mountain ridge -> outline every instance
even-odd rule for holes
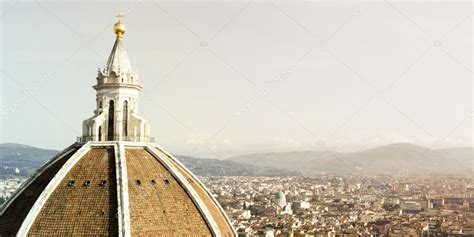
[[[277,176],[308,175],[324,173],[355,173],[378,174],[407,174],[434,173],[445,174],[474,173],[474,147],[460,147],[432,149],[409,143],[394,143],[354,152],[318,151],[265,152],[255,153],[227,158],[223,160],[204,158],[198,158],[180,155],[174,155],[179,160],[195,174],[205,176]],[[5,143],[0,145],[0,178],[9,175],[17,175],[30,176],[38,168],[60,151],[39,148],[17,143]],[[15,168],[19,168],[19,174]]]
[[[398,174],[402,173],[407,174],[431,173],[452,174],[473,172],[468,167],[474,168],[474,163],[473,147],[463,147],[432,149],[414,144],[408,143],[394,143],[354,152],[314,151],[305,152],[304,156],[299,156],[304,153],[298,152],[285,152],[276,154],[271,152],[267,153],[255,153],[246,155],[230,157],[226,159],[242,163],[251,163],[265,167],[284,168],[289,170],[302,172],[304,174],[329,173],[350,173],[359,172],[371,174]],[[291,157],[298,156],[296,159]]]
[[[0,145],[0,179],[16,176],[21,176],[26,177],[30,176],[40,167],[60,151],[38,148],[26,145],[14,143],[5,143]],[[174,156],[195,174],[205,176],[240,176],[244,175],[253,176],[289,176],[302,175],[298,172],[285,170],[286,169],[260,167],[249,164],[244,164],[231,161],[203,158],[198,158],[176,155]]]

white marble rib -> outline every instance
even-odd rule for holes
[[[118,168],[116,171],[117,173],[117,184],[118,200],[120,221],[119,224],[119,236],[130,237],[131,235],[131,228],[130,213],[129,204],[128,181],[128,177],[126,161],[125,148],[123,142],[118,142],[118,150],[116,153],[116,164]]]
[[[15,192],[0,209],[0,217],[4,213],[11,204],[28,186],[46,170],[52,165],[54,164],[65,156],[71,153],[74,149],[73,149],[77,144],[75,143],[70,146],[57,154],[52,158],[44,165],[31,177],[15,191]]]
[[[174,165],[167,163],[169,162],[162,158],[159,151],[153,146],[148,145],[144,148],[156,159],[165,167],[182,186],[186,191],[196,205],[203,216],[205,220],[208,224],[212,233],[216,237],[220,237],[221,235],[220,231],[217,224],[209,211],[205,205],[199,197],[197,193],[191,185],[183,175],[172,166]]]
[[[229,226],[233,226],[230,220],[220,204],[218,202],[213,195],[201,181],[188,169],[178,160],[163,148],[157,144],[154,143],[150,145],[154,147],[155,147],[161,151],[182,167],[190,176],[194,178],[211,198],[214,202],[219,210],[223,215],[224,216],[226,221]],[[237,232],[233,227],[232,230],[235,236],[237,236]]]
[[[49,197],[54,191],[59,184],[76,163],[90,150],[90,143],[86,143],[74,154],[70,157],[49,183],[35,202],[34,206],[30,210],[27,216],[23,222],[16,236],[27,236],[28,233],[34,221]]]

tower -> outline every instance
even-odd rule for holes
[[[116,39],[105,68],[99,71],[95,87],[97,103],[94,116],[83,122],[83,136],[76,142],[53,157],[22,185],[0,209],[0,236],[68,236],[73,235],[116,236],[237,236],[230,221],[217,201],[201,182],[175,158],[152,140],[149,135],[149,124],[138,116],[138,93],[141,89],[136,71],[132,68],[122,42],[126,27],[119,20],[114,26]]]
[[[123,44],[122,39],[125,33],[125,27],[122,23],[119,14],[119,20],[114,26],[114,31],[116,35],[115,42],[105,67],[98,70],[97,80],[97,84],[93,87],[96,91],[96,108],[94,111],[94,116],[88,119],[83,122],[83,134],[80,140],[83,141],[142,141],[146,142],[151,141],[149,123],[138,115],[138,96],[139,92],[142,88],[139,84],[139,78],[136,70],[132,67],[126,51]]]

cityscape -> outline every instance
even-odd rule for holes
[[[348,175],[323,175],[312,177],[207,177],[202,179],[216,195],[231,217],[238,232],[246,236],[413,236],[474,236],[474,191],[473,178],[437,177],[352,176]]]
[[[57,236],[328,237],[474,237],[474,169],[472,81],[472,2],[463,0],[423,2],[413,1],[140,1],[9,1],[2,1],[2,39],[0,130],[0,237],[21,236]]]
[[[405,177],[400,175],[386,176],[325,174],[311,177],[262,177],[228,176],[199,177],[201,180],[215,196],[230,218],[239,236],[393,236],[474,236],[474,177],[441,175]],[[10,196],[26,179],[16,178],[0,180],[0,202]]]

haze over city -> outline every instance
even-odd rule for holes
[[[472,1],[394,1],[390,0],[344,1],[123,1],[12,1],[1,1],[0,122],[0,236],[172,236],[255,237],[439,237],[474,237],[474,176],[472,54]]]
[[[118,4],[112,1],[71,3],[35,1],[2,1],[1,106],[0,143],[13,142],[47,148],[60,149],[74,142],[82,131],[80,125],[93,108],[95,79],[98,67],[104,65],[111,49],[113,16],[122,11],[128,29],[125,43],[131,61],[138,71],[144,90],[140,97],[140,112],[153,124],[151,133],[159,143],[174,153],[199,157],[223,158],[256,152],[317,150],[358,151],[392,143],[411,143],[431,148],[472,147],[472,14],[470,2],[431,2],[339,1],[335,2],[247,1],[203,2],[133,1]]]

